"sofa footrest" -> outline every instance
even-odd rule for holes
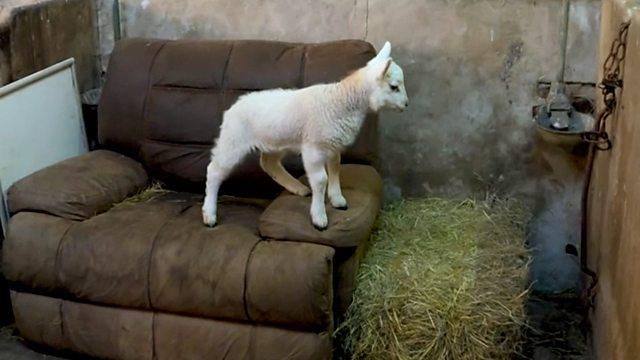
[[[319,232],[312,224],[309,213],[311,202],[311,197],[302,197],[284,192],[273,201],[260,216],[259,223],[260,234],[265,238],[321,244],[337,248],[347,248],[360,246],[369,237],[382,202],[382,179],[373,167],[364,165],[342,165],[340,176],[342,192],[348,203],[348,210],[333,209],[328,203],[326,208],[329,221],[328,229]],[[306,178],[302,178],[302,182],[307,182]]]
[[[189,317],[172,314],[93,305],[34,294],[12,291],[11,296],[17,328],[26,340],[62,351],[74,351],[91,357],[127,360],[148,359],[298,359],[327,359],[331,357],[332,344],[329,332],[304,332],[259,325]]]

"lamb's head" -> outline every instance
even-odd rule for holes
[[[367,80],[371,88],[369,100],[370,107],[373,111],[377,111],[383,108],[389,108],[402,111],[408,106],[408,99],[404,83],[404,77],[402,69],[393,60],[390,56],[391,46],[387,41],[383,47],[374,58],[369,61],[366,68]]]

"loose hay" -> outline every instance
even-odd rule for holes
[[[137,193],[127,198],[118,204],[116,205],[122,205],[140,203],[149,201],[159,196],[172,192],[172,191],[163,188],[159,182],[153,182],[144,189]]]
[[[353,303],[349,309],[345,320],[337,331],[337,336],[344,337],[345,350],[356,359],[508,359],[518,352],[525,318],[526,281],[529,256],[524,246],[525,226],[528,214],[524,206],[514,201],[494,200],[490,202],[458,201],[433,198],[400,202],[383,210],[371,240],[371,246],[361,265]]]

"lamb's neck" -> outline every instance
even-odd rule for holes
[[[329,138],[327,139],[327,145],[339,149],[343,149],[354,142],[364,122],[365,117],[369,107],[369,91],[363,72],[356,72],[339,82],[327,86],[324,100],[328,102],[323,110],[327,111],[325,119],[332,124],[328,128]]]
[[[369,107],[369,90],[362,72],[359,70],[337,83],[335,83],[332,93],[333,103],[336,104],[336,109],[339,109],[344,112],[344,117],[362,116],[366,115]]]

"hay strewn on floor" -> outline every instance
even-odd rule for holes
[[[371,240],[371,246],[361,265],[353,303],[349,310],[345,321],[336,332],[354,359],[508,359],[519,349],[525,317],[526,281],[529,256],[524,246],[525,229],[528,213],[522,205],[514,201],[493,200],[489,202],[459,201],[433,198],[400,202],[383,210]]]

